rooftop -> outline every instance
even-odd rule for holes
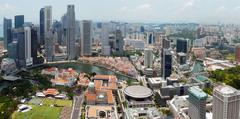
[[[198,75],[197,74],[196,79],[203,82],[208,81],[208,78],[202,75]]]
[[[147,98],[151,96],[152,96],[153,93],[152,90],[146,87],[137,85],[138,86],[128,86],[128,87],[124,89],[124,93],[129,96],[135,98]]]
[[[190,93],[196,97],[201,100],[203,99],[207,99],[208,95],[199,88],[197,87],[191,87],[188,89],[189,93]]]
[[[236,93],[238,93],[238,90],[230,86],[224,85],[219,85],[221,86],[217,86],[214,90],[219,92],[224,95],[228,95]]]
[[[90,118],[98,118],[99,116],[99,114],[97,114],[101,111],[107,112],[111,112],[112,111],[112,107],[110,106],[89,106],[88,110],[88,114],[87,117]]]
[[[148,78],[149,81],[153,83],[159,83],[166,82],[165,79],[164,81],[162,77],[155,77],[153,78]]]

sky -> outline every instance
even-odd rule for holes
[[[69,4],[75,4],[75,9],[76,19],[79,20],[88,19],[86,20],[103,21],[107,21],[114,20],[130,22],[145,22],[164,23],[168,22],[173,23],[189,22],[202,23],[233,23],[240,24],[240,0],[0,0],[0,23],[1,25],[4,17],[10,18],[14,18],[15,15],[19,15],[21,14],[25,15],[25,21],[28,22],[39,23],[39,9],[47,5],[51,5],[53,10],[53,19],[59,20],[64,13],[66,13],[68,3]]]

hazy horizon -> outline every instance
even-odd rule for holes
[[[176,23],[186,22],[201,23],[213,24],[220,23],[232,23],[239,24],[240,19],[240,15],[237,14],[240,12],[240,0],[176,0],[133,0],[130,1],[126,0],[102,0],[100,1],[90,0],[87,1],[83,0],[22,0],[19,3],[19,0],[13,0],[9,1],[1,0],[0,11],[0,22],[1,24],[4,17],[13,19],[15,15],[23,14],[25,17],[25,21],[28,22],[39,23],[39,9],[47,5],[51,5],[53,10],[53,19],[60,20],[61,16],[66,12],[68,4],[75,4],[75,9],[76,19],[79,20],[85,19],[89,19],[97,21],[107,21],[114,20],[134,22],[161,23],[167,23],[165,22]]]

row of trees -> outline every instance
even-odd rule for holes
[[[209,72],[210,80],[211,78],[213,82],[219,82],[224,83],[233,87],[237,89],[240,89],[240,66],[236,66],[238,67],[228,68],[230,69],[220,70],[211,71]]]

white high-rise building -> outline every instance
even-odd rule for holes
[[[222,86],[216,86],[218,87],[214,88],[213,95],[213,106],[212,110],[213,114],[213,119],[239,119],[239,113],[240,107],[239,109],[240,103],[240,94],[238,90],[234,88],[229,86],[225,86],[221,85]]]
[[[110,56],[110,52],[111,48],[110,50],[109,39],[109,23],[102,23],[102,37],[101,41],[102,45],[102,55],[108,56],[109,54]]]
[[[46,58],[47,62],[49,62],[53,61],[53,53],[54,55],[53,51],[54,52],[53,50],[54,44],[52,36],[52,29],[51,31],[52,23],[52,7],[50,6],[45,6],[44,9],[44,26],[45,42]]]
[[[92,22],[88,20],[83,20],[81,23],[81,41],[80,45],[81,43],[81,48],[80,55],[83,56],[91,56],[92,54]]]
[[[66,13],[67,19],[66,33],[67,41],[67,51],[68,59],[71,60],[75,58],[76,57],[75,46],[76,39],[75,38],[75,29],[76,31],[75,26],[76,28],[75,21],[75,16],[74,5],[68,5],[67,10],[67,15]]]
[[[24,40],[25,46],[25,54],[26,66],[29,66],[33,64],[33,60],[31,56],[31,28],[29,27],[24,27],[24,33],[25,37],[24,38],[25,42]]]
[[[153,50],[151,49],[145,48],[144,51],[144,64],[145,68],[152,68],[153,64]]]

